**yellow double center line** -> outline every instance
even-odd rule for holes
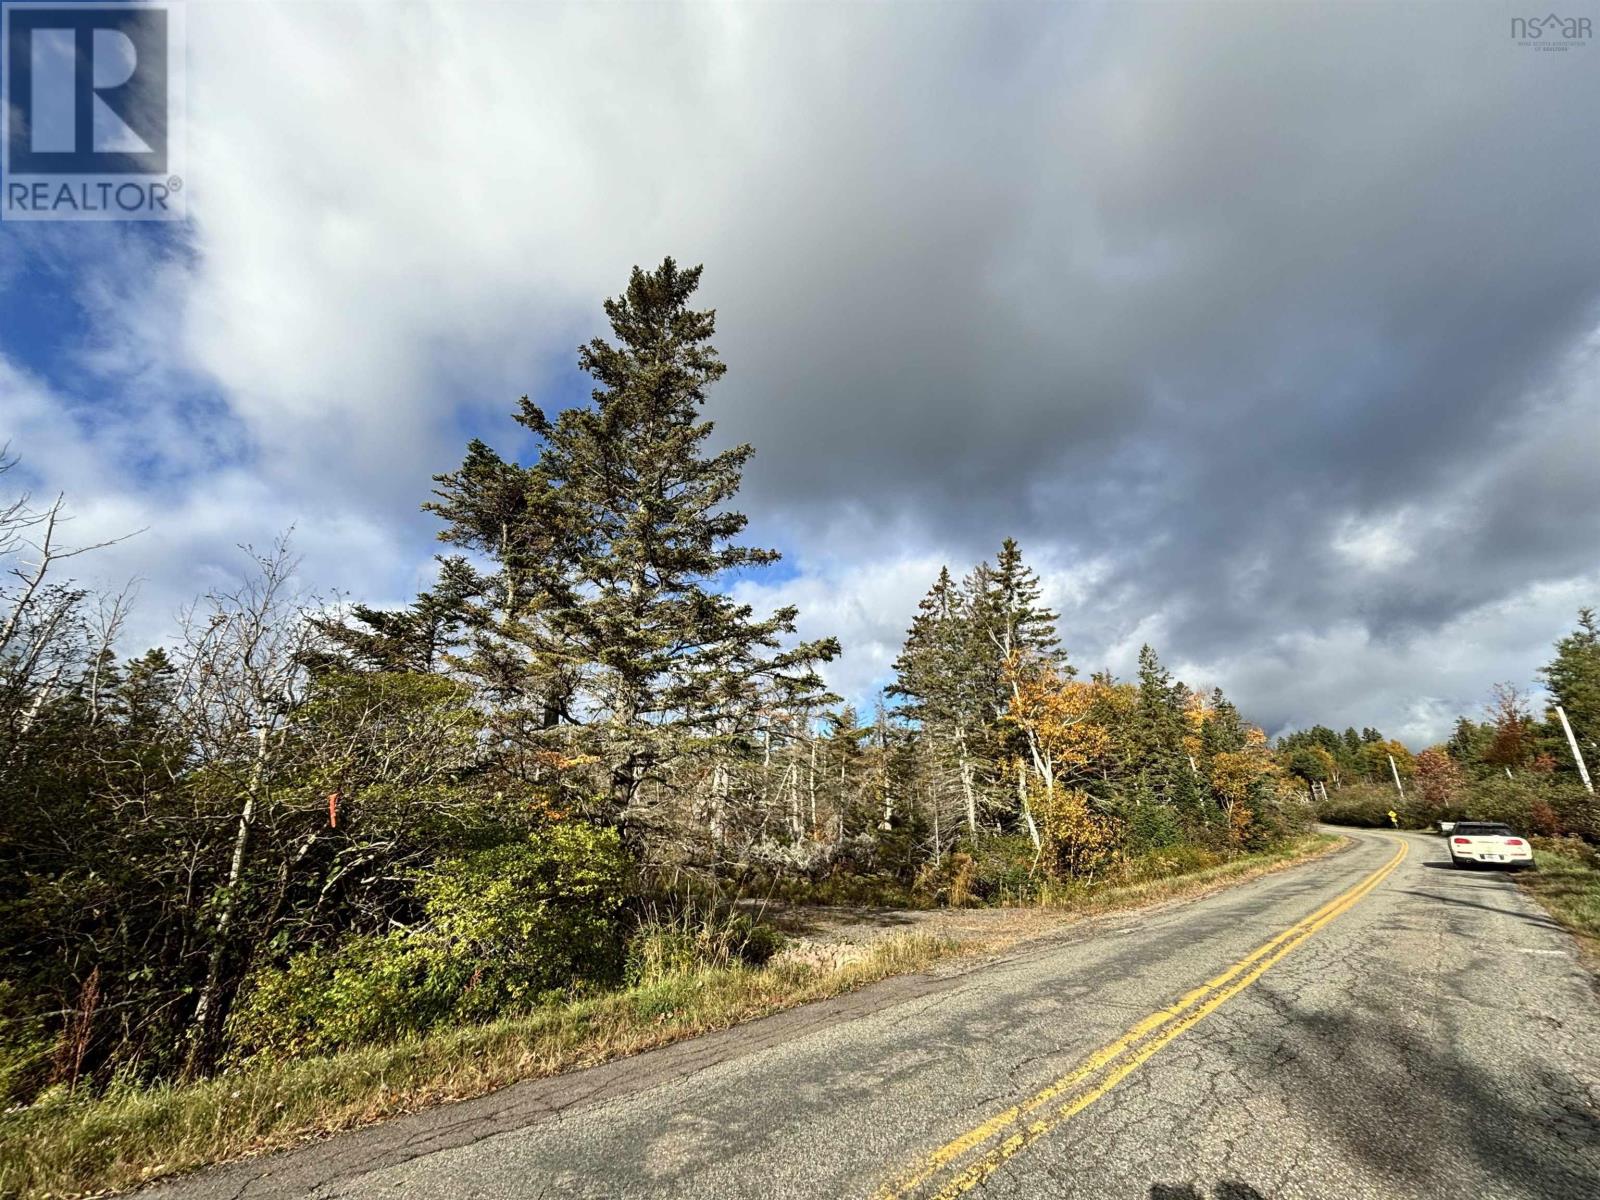
[[[1401,841],[1393,857],[1363,880],[1168,1007],[1149,1016],[1073,1070],[1024,1101],[1002,1111],[931,1153],[911,1170],[878,1190],[875,1200],[895,1200],[920,1194],[945,1200],[962,1195],[985,1180],[999,1166],[1074,1115],[1090,1106],[1166,1045],[1256,981],[1276,963],[1375,889],[1404,860],[1409,847]]]

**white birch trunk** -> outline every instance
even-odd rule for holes
[[[1026,765],[1019,759],[1018,764],[1018,786],[1020,807],[1028,831],[1037,854],[1042,851],[1042,841],[1027,798]]]
[[[206,982],[201,991],[190,1026],[190,1063],[195,1064],[204,1048],[207,1027],[221,976],[221,971],[237,906],[237,891],[247,853],[249,837],[255,815],[258,796],[265,770],[270,730],[265,725],[257,732],[258,746],[238,820],[228,875],[224,890]]]

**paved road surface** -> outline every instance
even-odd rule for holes
[[[1503,876],[1448,870],[1436,837],[1361,833],[1348,850],[1194,903],[1078,927],[973,970],[907,979],[631,1060],[396,1121],[290,1153],[223,1168],[160,1191],[176,1198],[279,1196],[358,1197],[877,1197],[975,1195],[1146,1200],[1398,1197],[1600,1197],[1600,1006],[1568,938]]]

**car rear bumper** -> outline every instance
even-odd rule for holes
[[[1451,851],[1452,861],[1458,865],[1505,867],[1531,867],[1534,862],[1532,852],[1526,852],[1519,854],[1508,852],[1497,857],[1488,854],[1458,853]]]

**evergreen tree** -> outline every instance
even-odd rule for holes
[[[547,480],[539,469],[507,462],[479,439],[472,440],[461,469],[435,477],[435,500],[422,506],[445,522],[439,540],[476,552],[494,565],[481,572],[460,555],[443,558],[440,577],[450,579],[448,593],[459,601],[462,626],[470,633],[471,649],[463,666],[497,707],[496,725],[500,741],[539,760],[542,749],[535,742],[548,742],[557,726],[577,724],[574,701],[581,672],[572,638],[548,617],[552,594],[566,586],[567,552],[575,532],[564,525]]]
[[[955,710],[958,704],[954,676],[964,635],[961,625],[965,624],[960,596],[951,578],[948,567],[942,567],[934,584],[919,603],[901,653],[894,663],[896,680],[887,690],[890,695],[902,698],[907,702],[901,710],[906,717],[925,725],[935,723]]]
[[[1047,782],[1052,772],[1031,723],[1006,722],[1005,718],[1017,707],[1021,680],[1043,674],[1067,680],[1077,673],[1060,648],[1055,624],[1059,616],[1042,603],[1042,586],[1035,571],[1024,563],[1018,542],[1009,537],[1004,540],[993,564],[981,563],[966,582],[972,608],[976,658],[983,664],[980,674],[992,714],[992,781],[996,787],[1009,786],[1016,759],[1025,759],[1039,778]],[[1026,809],[1025,793],[1019,790],[1016,797],[1017,814],[1037,841],[1037,829]]]
[[[409,673],[433,673],[442,669],[447,656],[462,644],[470,600],[481,588],[481,580],[463,558],[448,558],[442,562],[438,588],[420,593],[409,607],[398,610],[376,609],[363,604],[353,605],[349,620],[322,619],[313,622],[330,642],[330,666],[361,670]]]
[[[1561,705],[1592,771],[1600,769],[1595,760],[1600,756],[1600,624],[1592,607],[1580,609],[1577,629],[1557,642],[1555,658],[1539,671],[1556,703]]]
[[[1245,723],[1236,707],[1217,686],[1213,691],[1209,704],[1210,716],[1203,727],[1202,736],[1203,753],[1208,760],[1220,753],[1236,752],[1243,749],[1246,743]]]
[[[900,713],[918,724],[931,749],[928,757],[934,768],[930,789],[937,804],[944,774],[953,773],[959,784],[963,814],[969,834],[976,834],[979,814],[978,754],[984,739],[983,691],[992,672],[986,670],[985,647],[978,639],[970,605],[955,584],[947,567],[943,567],[932,588],[920,603],[901,653],[894,665],[897,679],[886,691],[907,701]]]
[[[1464,766],[1479,767],[1486,765],[1485,756],[1494,737],[1493,727],[1464,716],[1457,719],[1452,735],[1446,744],[1446,749],[1451,758]]]
[[[992,642],[1002,660],[1019,653],[1030,654],[1044,660],[1069,677],[1077,672],[1065,662],[1065,655],[1060,649],[1056,626],[1058,615],[1043,604],[1041,584],[1036,572],[1025,564],[1017,540],[1008,537],[1003,542],[992,568],[985,568],[977,577],[979,584],[974,600],[976,620]]]
[[[1131,735],[1137,795],[1171,803],[1173,788],[1180,770],[1189,770],[1182,742],[1184,731],[1184,692],[1162,665],[1153,647],[1145,643],[1140,649],[1136,704],[1133,711]]]
[[[863,726],[854,706],[844,705],[824,715],[823,760],[835,793],[835,836],[837,841],[871,830],[877,824],[877,812],[862,796],[866,744],[876,730],[871,726]]]
[[[483,623],[526,657],[529,684],[556,705],[555,723],[581,727],[580,748],[603,762],[609,784],[602,816],[631,831],[641,787],[697,738],[715,733],[732,705],[798,710],[825,698],[814,665],[838,653],[834,639],[780,648],[794,629],[795,609],[787,607],[762,620],[713,586],[729,571],[775,563],[777,552],[734,544],[747,519],[730,506],[753,448],[747,444],[708,454],[712,424],[699,415],[708,390],[727,370],[711,343],[715,312],[690,307],[702,269],[680,269],[670,257],[652,272],[635,268],[624,294],[604,304],[615,341],[597,337],[579,350],[579,365],[595,382],[592,407],[567,408],[553,419],[524,397],[516,419],[539,439],[540,459],[528,468],[512,466],[475,442],[461,471],[441,478],[435,510],[448,522],[443,538],[490,551],[499,559],[498,588],[485,589]]]

